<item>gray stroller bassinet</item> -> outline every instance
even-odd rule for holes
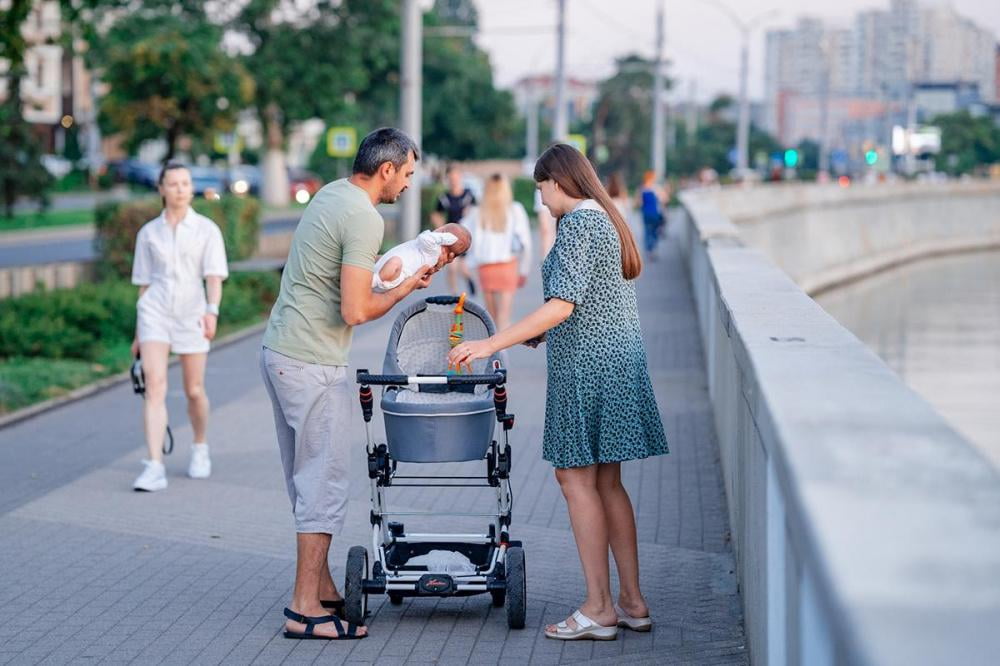
[[[389,453],[393,459],[403,462],[457,462],[483,459],[490,445],[495,424],[493,390],[489,384],[475,384],[451,386],[439,384],[417,384],[386,387],[381,402]],[[434,376],[446,375],[450,328],[454,319],[454,298],[449,298],[447,303],[437,302],[432,298],[409,307],[399,315],[391,331],[383,364],[383,373],[387,375]],[[494,325],[487,312],[474,303],[466,302],[463,320],[466,340],[483,339],[495,334]],[[489,358],[472,362],[472,374],[487,375],[496,362],[498,368],[504,367],[500,353]]]
[[[430,297],[407,308],[398,316],[389,337],[381,375],[358,370],[359,396],[367,434],[368,471],[371,482],[372,565],[366,547],[358,545],[349,550],[344,591],[347,620],[364,623],[370,594],[387,594],[391,603],[400,604],[404,597],[465,596],[490,592],[494,606],[504,606],[510,628],[524,628],[526,609],[525,555],[520,542],[510,540],[512,494],[510,481],[511,455],[509,436],[515,417],[507,413],[506,372],[501,354],[477,361],[461,375],[448,373],[449,334],[458,297]],[[446,511],[389,510],[387,488],[392,487],[494,487],[497,502],[492,512]],[[407,533],[400,516],[483,516],[491,519],[485,534]],[[484,476],[398,476],[397,463],[448,463],[484,460],[486,468]],[[480,305],[465,301],[463,319],[465,340],[485,339],[496,331],[489,314]],[[370,423],[374,409],[373,385],[384,386],[380,404],[385,422],[386,443],[373,443]],[[502,444],[493,436],[498,422],[502,427]]]

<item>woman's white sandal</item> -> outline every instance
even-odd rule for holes
[[[649,632],[652,628],[652,619],[648,616],[641,618],[633,617],[616,605],[615,609],[618,618],[617,627],[626,628],[638,632]]]
[[[576,628],[571,627],[564,621],[557,623],[555,632],[545,631],[546,637],[561,640],[579,640],[583,639],[596,640],[616,640],[618,631],[618,625],[604,626],[598,624],[578,610],[573,613],[572,618],[577,624]]]

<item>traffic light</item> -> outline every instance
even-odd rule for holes
[[[877,151],[873,149],[868,149],[865,154],[865,160],[866,164],[870,166],[874,166],[878,161],[878,155]]]
[[[799,159],[799,155],[797,149],[787,149],[784,154],[784,163],[787,168],[793,168],[797,166]]]

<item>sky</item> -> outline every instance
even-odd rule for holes
[[[740,33],[732,21],[709,0],[665,0],[665,55],[672,63],[667,73],[679,81],[672,94],[687,98],[693,80],[697,99],[706,101],[721,91],[735,93],[738,86]],[[612,73],[614,58],[634,51],[650,57],[654,54],[657,0],[567,0],[566,62],[569,75],[596,80]],[[490,53],[498,86],[507,87],[524,75],[553,72],[555,65],[557,0],[475,0],[480,16],[479,44]],[[762,98],[764,30],[792,26],[800,16],[812,16],[848,26],[854,13],[868,9],[888,9],[889,0],[839,0],[835,2],[812,0],[720,0],[745,21],[778,10],[750,35],[749,89],[752,99]],[[950,4],[961,14],[1000,37],[1000,0],[924,0],[927,5]]]

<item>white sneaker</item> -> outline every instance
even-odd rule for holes
[[[135,481],[132,488],[136,491],[143,491],[152,492],[166,489],[168,484],[165,472],[165,467],[162,462],[150,460],[142,460],[145,467],[143,471]]]
[[[211,474],[211,461],[209,453],[209,448],[207,444],[194,444],[192,447],[191,457],[189,465],[188,476],[194,479],[201,479],[208,478]]]

